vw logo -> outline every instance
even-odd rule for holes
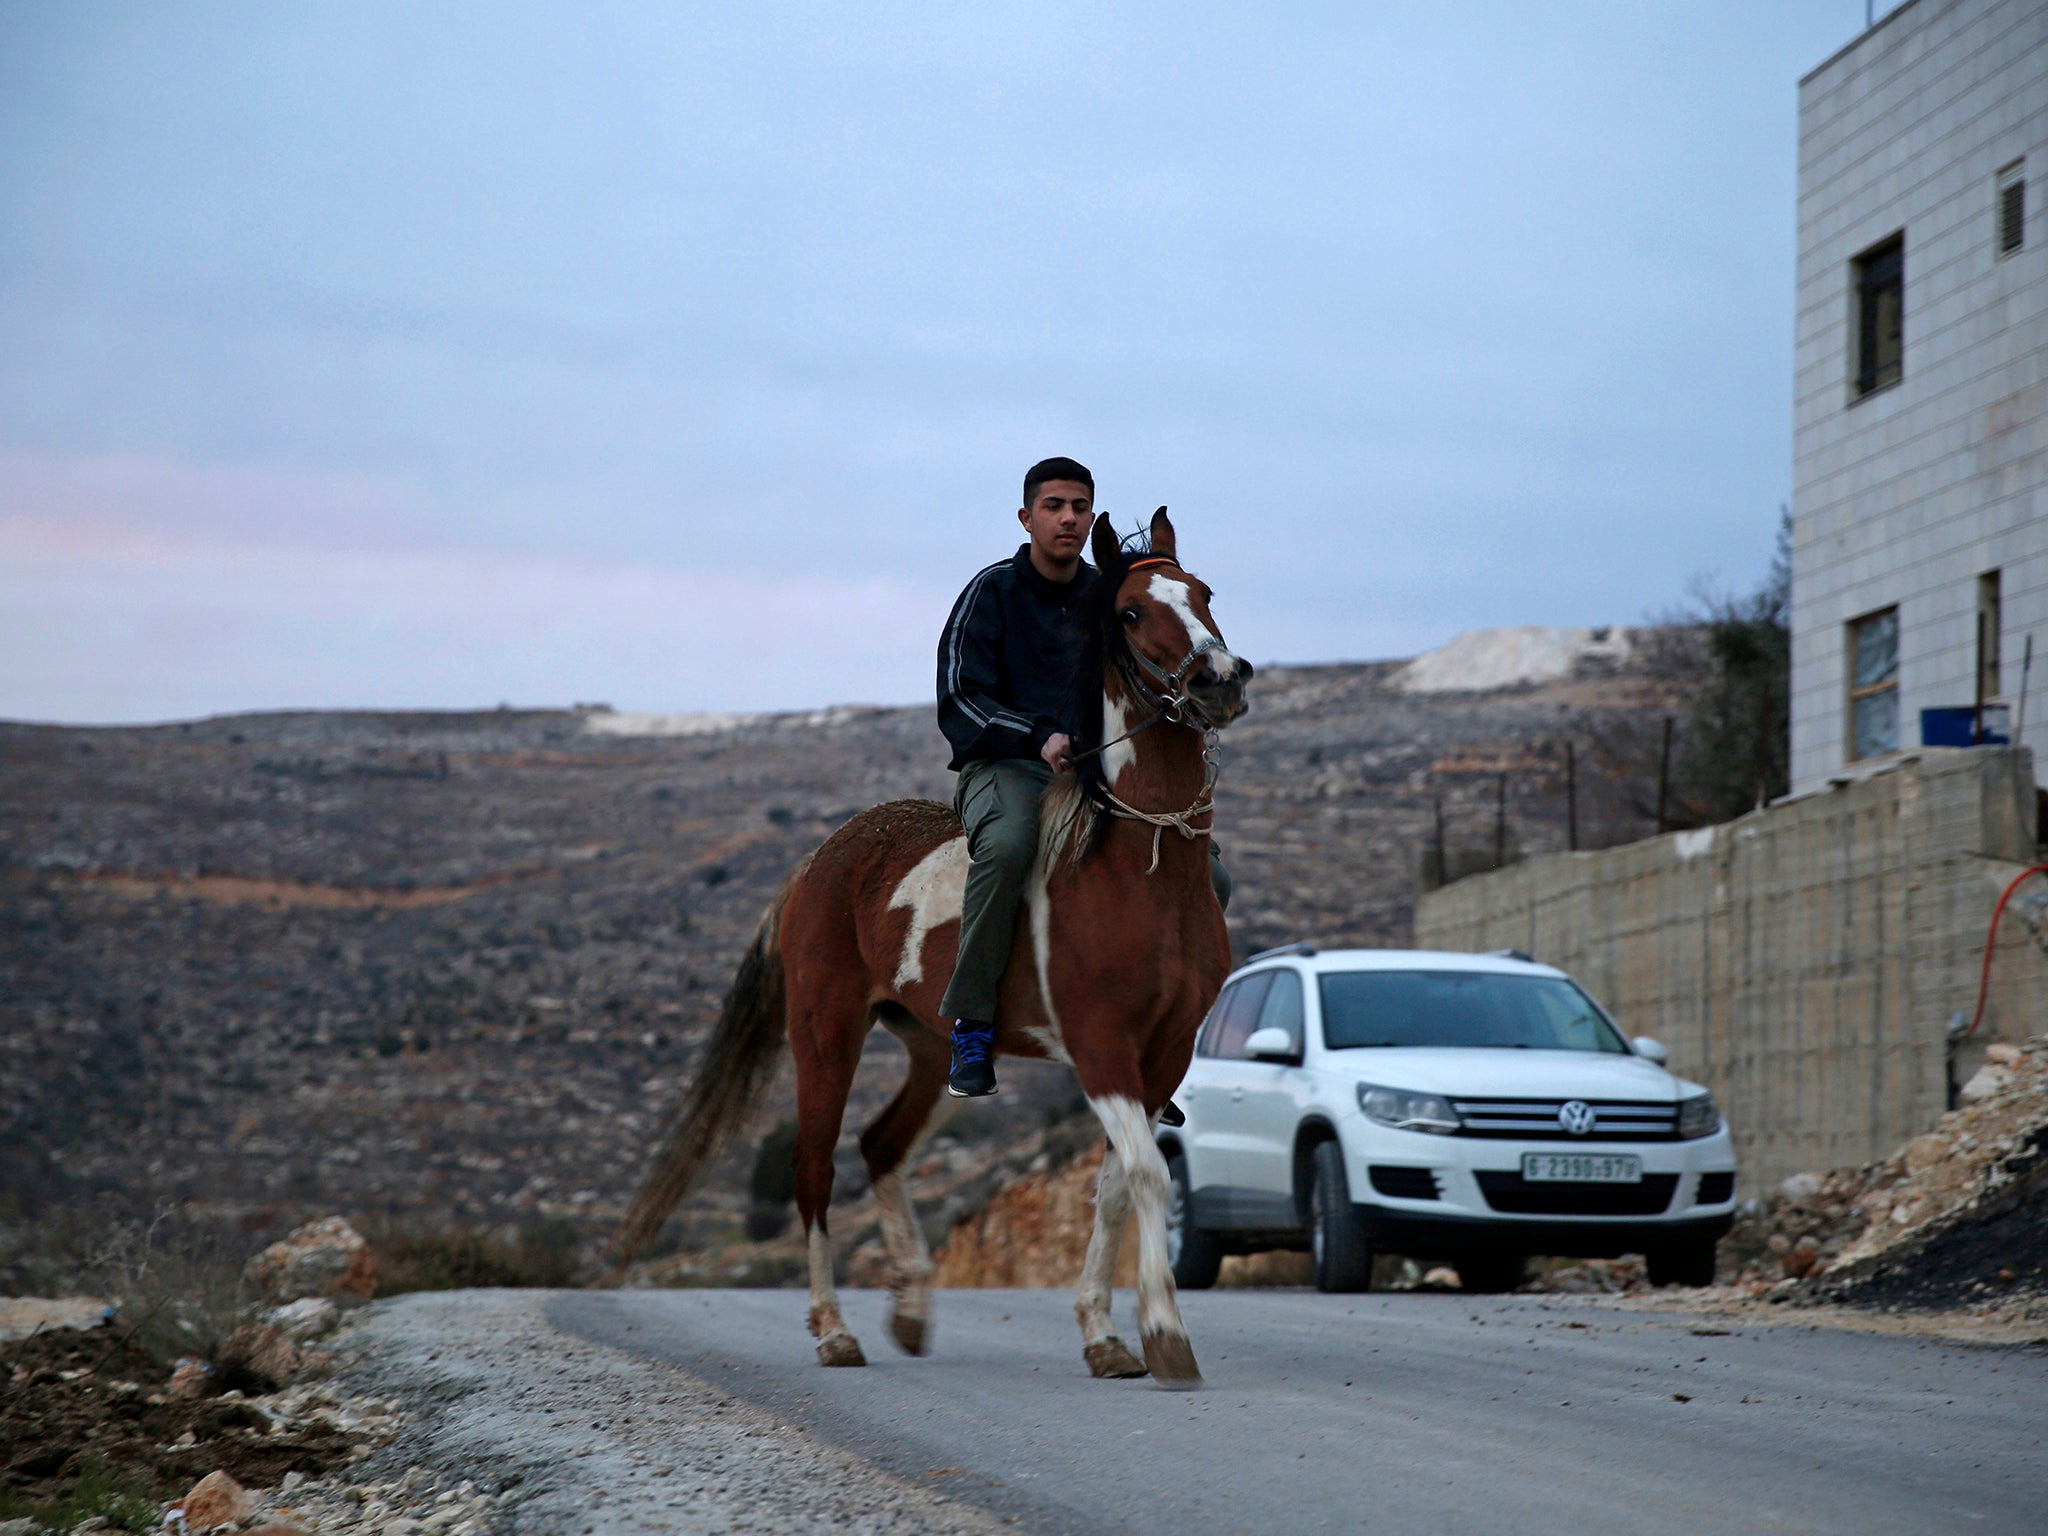
[[[1559,1109],[1557,1118],[1562,1129],[1572,1136],[1583,1136],[1595,1129],[1596,1115],[1593,1109],[1583,1101],[1573,1100],[1565,1103]]]

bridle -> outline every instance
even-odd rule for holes
[[[1158,867],[1161,833],[1170,826],[1188,840],[1212,836],[1212,826],[1194,827],[1191,819],[1214,811],[1213,792],[1220,769],[1219,732],[1223,723],[1215,720],[1188,689],[1188,680],[1209,653],[1228,649],[1213,633],[1194,643],[1179,665],[1170,672],[1131,646],[1117,666],[1127,685],[1151,711],[1140,724],[1088,751],[1068,757],[1069,766],[1076,766],[1164,721],[1198,731],[1203,736],[1203,784],[1192,804],[1178,812],[1147,812],[1122,801],[1105,782],[1099,789],[1112,816],[1152,825],[1154,829],[1152,856],[1147,875]],[[1166,556],[1152,556],[1132,562],[1127,571],[1151,565],[1179,565]]]

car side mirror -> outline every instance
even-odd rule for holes
[[[1633,1053],[1662,1067],[1668,1063],[1668,1053],[1665,1047],[1656,1039],[1646,1036],[1637,1036],[1629,1043]]]
[[[1253,1032],[1245,1042],[1245,1054],[1248,1059],[1293,1063],[1300,1059],[1300,1052],[1291,1034],[1285,1029],[1276,1026],[1262,1028]]]

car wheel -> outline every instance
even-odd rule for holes
[[[1311,1248],[1317,1289],[1328,1294],[1366,1291],[1371,1284],[1372,1255],[1364,1226],[1350,1200],[1341,1144],[1328,1140],[1315,1147],[1313,1155],[1313,1181],[1310,1200]]]
[[[1646,1254],[1648,1277],[1651,1283],[1658,1286],[1677,1285],[1695,1287],[1712,1285],[1715,1277],[1717,1244],[1712,1240],[1693,1239],[1650,1249]]]
[[[1527,1261],[1523,1255],[1489,1254],[1458,1259],[1455,1263],[1463,1291],[1478,1294],[1495,1294],[1513,1291],[1526,1279]]]
[[[1168,1259],[1177,1288],[1193,1290],[1207,1289],[1215,1284],[1224,1254],[1214,1233],[1193,1225],[1191,1191],[1186,1159],[1175,1151],[1166,1157],[1169,1179],[1166,1207],[1166,1239]]]

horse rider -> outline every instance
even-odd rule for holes
[[[994,1019],[999,987],[1008,964],[1019,905],[1037,851],[1039,798],[1056,773],[1069,767],[1075,722],[1067,718],[1076,668],[1087,647],[1091,596],[1100,574],[1081,558],[1094,518],[1094,482],[1089,469],[1069,457],[1039,461],[1026,473],[1018,518],[1029,537],[1013,556],[983,569],[970,581],[952,609],[938,647],[938,724],[954,751],[949,767],[958,774],[954,804],[965,829],[970,854],[956,964],[939,1012],[953,1021],[949,1093],[958,1098],[995,1094]],[[1227,905],[1230,883],[1211,840],[1210,870],[1220,903]]]

